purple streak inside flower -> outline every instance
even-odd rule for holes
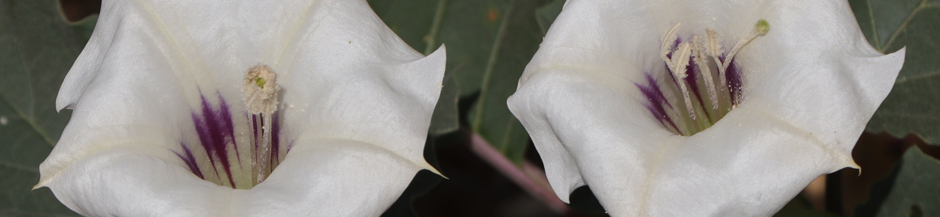
[[[218,175],[218,171],[215,167],[215,160],[221,164],[230,184],[234,188],[236,187],[231,171],[231,163],[228,159],[228,146],[236,147],[233,133],[234,131],[230,114],[228,111],[228,106],[224,100],[220,97],[220,102],[219,111],[214,110],[203,94],[201,95],[202,103],[201,114],[192,113],[201,144],[208,155],[213,167]]]
[[[251,123],[253,127],[252,126],[253,136],[253,149],[254,153],[258,153],[259,143],[260,141],[258,140],[259,136],[259,128],[260,128],[258,124],[258,115],[252,114],[248,114],[252,123]]]
[[[242,162],[235,137],[234,124],[229,107],[225,100],[217,93],[219,97],[219,106],[214,106],[201,94],[201,107],[198,111],[191,114],[199,140],[199,144],[204,149],[210,165],[220,182],[227,182],[232,188],[236,188],[232,170],[237,169],[245,170],[241,167],[247,162]],[[269,174],[280,162],[280,124],[277,112],[273,113],[271,121],[273,126],[262,126],[265,120],[263,116],[250,114],[245,111],[244,116],[249,124],[253,124],[253,132],[249,132],[251,136],[249,143],[253,140],[254,146],[247,149],[252,156],[248,158],[254,162],[258,159],[260,144],[266,128],[271,129],[271,144],[268,162],[270,166]],[[186,163],[190,171],[199,177],[205,179],[199,165],[190,148],[182,142],[183,152],[172,151]],[[229,153],[236,154],[236,159],[235,163],[229,160]],[[286,151],[290,152],[290,143]],[[233,168],[234,164],[238,164],[238,168]],[[220,171],[218,167],[223,167]]]
[[[645,75],[648,85],[646,86],[634,83],[648,101],[644,105],[663,126],[668,128],[671,127],[677,132],[681,133],[674,122],[667,114],[664,105],[672,109],[671,105],[665,97],[659,86],[650,73],[646,72]]]
[[[271,147],[271,153],[272,157],[270,158],[272,162],[271,163],[272,166],[276,166],[276,164],[280,162],[279,155],[279,142],[280,142],[279,138],[280,132],[278,112],[274,112],[271,116],[272,116],[272,121],[271,132],[272,136]]]
[[[222,98],[220,93],[216,93],[219,95],[219,99],[221,104],[221,107],[219,111],[221,120],[222,129],[224,144],[232,144],[232,146],[237,148],[234,148],[237,161],[241,162],[239,151],[236,144],[234,136],[234,126],[231,114],[224,99]]]
[[[734,59],[732,59],[731,62],[726,70],[726,79],[730,96],[732,100],[732,105],[738,105],[743,98],[743,93],[741,92],[742,84],[741,72],[740,72],[735,63]]]
[[[198,177],[202,179],[204,179],[204,177],[200,169],[199,169],[194,157],[191,151],[185,144],[181,143],[180,144],[183,150],[183,154],[178,153],[174,151],[173,151],[177,156],[181,158],[188,167],[190,171]]]

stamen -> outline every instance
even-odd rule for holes
[[[693,61],[698,67],[702,72],[703,77],[706,88],[709,94],[709,98],[713,106],[712,105],[713,110],[718,110],[718,103],[717,92],[715,88],[709,66],[708,65],[708,61],[706,58],[705,50],[698,35],[694,35],[692,41],[693,45]]]
[[[696,117],[693,106],[691,103],[689,92],[684,79],[687,75],[686,71],[686,67],[688,64],[691,53],[691,48],[688,42],[681,43],[672,57],[673,62],[672,63],[676,70],[673,70],[673,75],[675,76],[683,95],[686,107],[688,111],[689,115],[692,120],[696,120]]]
[[[667,65],[670,71],[675,71],[674,63],[672,63],[667,55],[672,51],[672,47],[673,43],[677,38],[677,32],[682,23],[676,23],[667,33],[664,37],[662,44],[660,56]]]
[[[260,128],[262,135],[261,144],[254,144],[259,147],[253,159],[252,164],[257,183],[261,183],[273,168],[269,168],[271,163],[271,149],[272,131],[271,127],[273,118],[272,114],[277,110],[277,93],[280,89],[276,84],[276,75],[268,66],[259,64],[250,69],[246,75],[243,90],[246,94],[245,102],[248,112],[252,114],[261,116],[260,126],[256,125],[259,123],[249,124],[250,130],[256,132]]]
[[[718,67],[720,84],[719,88],[727,88],[727,84],[726,77],[725,73],[726,69],[723,64],[719,57],[722,52],[722,48],[718,40],[717,34],[714,30],[710,28],[706,28],[707,40],[707,44],[706,51],[708,55],[712,57]]]
[[[717,58],[722,52],[722,48],[720,43],[719,43],[717,34],[714,30],[710,28],[706,28],[706,35],[707,33],[706,42],[707,43],[706,50],[707,54],[709,55]]]

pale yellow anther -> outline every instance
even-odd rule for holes
[[[687,42],[682,42],[676,49],[672,56],[672,63],[675,67],[673,71],[677,76],[681,76],[681,78],[685,78],[687,76],[686,71],[686,65],[687,67],[691,56],[691,45]]]
[[[698,35],[694,35],[692,41],[692,51],[693,61],[701,71],[707,91],[708,91],[710,101],[711,101],[713,110],[718,110],[718,104],[717,91],[715,87],[708,63],[707,55],[705,50],[708,50],[701,44],[701,40]]]
[[[717,34],[714,30],[710,28],[706,28],[706,51],[709,55],[717,58],[721,53],[722,48],[719,42]]]
[[[672,47],[673,43],[677,38],[677,32],[682,23],[677,23],[671,27],[664,37],[662,42],[661,51],[660,55],[664,62],[666,62],[667,66],[671,71],[675,71],[674,65],[667,55],[672,51]]]
[[[725,69],[722,62],[719,57],[722,52],[722,48],[718,39],[718,35],[714,30],[710,28],[706,28],[707,39],[707,44],[706,48],[708,55],[712,57],[718,67],[720,84],[719,88],[727,88],[727,83],[725,73]]]
[[[678,47],[676,51],[672,56],[673,64],[676,70],[672,71],[683,94],[685,104],[690,117],[692,120],[696,120],[696,117],[693,105],[691,104],[691,100],[689,91],[684,78],[687,78],[686,68],[689,62],[691,54],[691,45],[687,42],[682,42]]]

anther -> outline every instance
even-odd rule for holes
[[[719,80],[720,85],[719,88],[727,88],[727,82],[725,73],[726,69],[723,64],[719,57],[722,52],[722,48],[718,40],[717,34],[714,30],[710,28],[706,28],[707,39],[707,44],[706,51],[708,55],[712,57],[716,64],[718,68],[719,72]]]
[[[273,168],[269,165],[271,154],[271,143],[272,139],[271,130],[273,114],[277,109],[277,93],[280,89],[276,83],[276,75],[268,66],[259,64],[251,68],[246,74],[244,82],[243,90],[246,94],[245,105],[249,113],[253,115],[260,115],[262,120],[259,127],[254,124],[249,124],[252,131],[258,131],[262,132],[260,144],[255,144],[259,148],[253,157],[252,166],[257,177],[256,182],[261,183]],[[251,140],[256,142],[256,139]]]
[[[716,58],[722,53],[722,48],[720,43],[719,43],[717,34],[714,30],[710,28],[706,28],[706,50],[707,54]]]
[[[700,39],[697,35],[692,38],[693,45],[692,50],[693,61],[702,72],[703,77],[706,88],[709,94],[709,98],[713,106],[712,105],[713,110],[718,110],[718,104],[717,91],[714,84],[708,63],[707,55],[705,50],[708,50],[701,43]]]
[[[688,111],[689,115],[692,120],[696,120],[695,112],[692,104],[690,96],[689,91],[685,83],[685,78],[688,76],[686,72],[686,67],[688,64],[691,54],[691,45],[687,42],[681,43],[672,57],[673,62],[672,63],[674,67],[673,74],[675,77],[683,95],[685,104]]]
[[[672,50],[672,46],[674,41],[676,41],[677,37],[677,32],[682,23],[677,23],[671,27],[664,37],[662,42],[661,51],[660,55],[663,60],[671,71],[675,71],[675,67],[674,65],[667,56]]]

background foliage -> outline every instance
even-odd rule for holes
[[[572,195],[572,210],[565,213],[554,212],[531,194],[532,190],[524,190],[490,166],[490,162],[473,155],[466,142],[469,135],[479,135],[505,158],[522,168],[540,163],[524,129],[506,107],[506,98],[515,91],[517,80],[556,16],[562,9],[565,0],[369,0],[370,5],[386,24],[415,49],[426,54],[446,43],[448,51],[444,88],[434,114],[426,157],[452,179],[446,180],[422,172],[386,216],[425,214],[445,216],[448,210],[437,210],[441,204],[476,206],[478,210],[487,203],[498,203],[511,209],[534,210],[530,212],[508,212],[500,208],[474,214],[534,216],[555,215],[604,215],[588,188],[581,188]],[[39,180],[38,165],[51,150],[70,116],[69,109],[57,114],[54,108],[55,96],[66,73],[88,39],[95,22],[95,17],[69,24],[60,13],[77,20],[101,5],[99,1],[77,0],[68,1],[0,0],[0,145],[0,216],[71,216],[75,214],[59,203],[48,189],[29,190]],[[901,147],[898,139],[888,138],[866,143],[866,139],[882,132],[922,144],[940,144],[940,42],[940,0],[848,0],[863,32],[875,48],[887,54],[906,46],[906,61],[891,93],[873,117],[853,156],[862,164],[871,153],[857,153],[869,146]],[[860,206],[838,204],[826,212],[813,208],[808,200],[798,197],[777,216],[851,215],[841,210],[854,210],[856,215],[898,216],[905,215],[936,216],[940,182],[940,162],[916,148],[904,152],[902,147],[894,161],[871,161],[876,165],[887,165],[882,180],[863,189],[848,189],[866,194],[872,186],[868,200]],[[829,179],[832,187],[849,181]],[[452,212],[472,212],[459,208],[450,208]],[[840,198],[844,193],[826,195]],[[451,204],[449,198],[462,198]],[[59,2],[69,6],[59,9]]]
[[[891,92],[868,124],[867,130],[871,132],[886,131],[897,137],[903,137],[907,134],[914,133],[921,137],[929,144],[940,144],[940,95],[940,60],[940,42],[940,1],[934,0],[851,0],[850,3],[863,32],[873,47],[884,53],[891,53],[903,48],[907,48],[905,63]]]
[[[0,216],[46,216],[75,215],[70,210],[59,203],[47,188],[30,191],[39,179],[38,165],[50,152],[68,121],[71,111],[56,112],[54,104],[59,85],[91,34],[95,20],[91,19],[74,25],[66,23],[59,15],[56,1],[12,1],[2,0],[0,4],[0,139],[0,205]]]

